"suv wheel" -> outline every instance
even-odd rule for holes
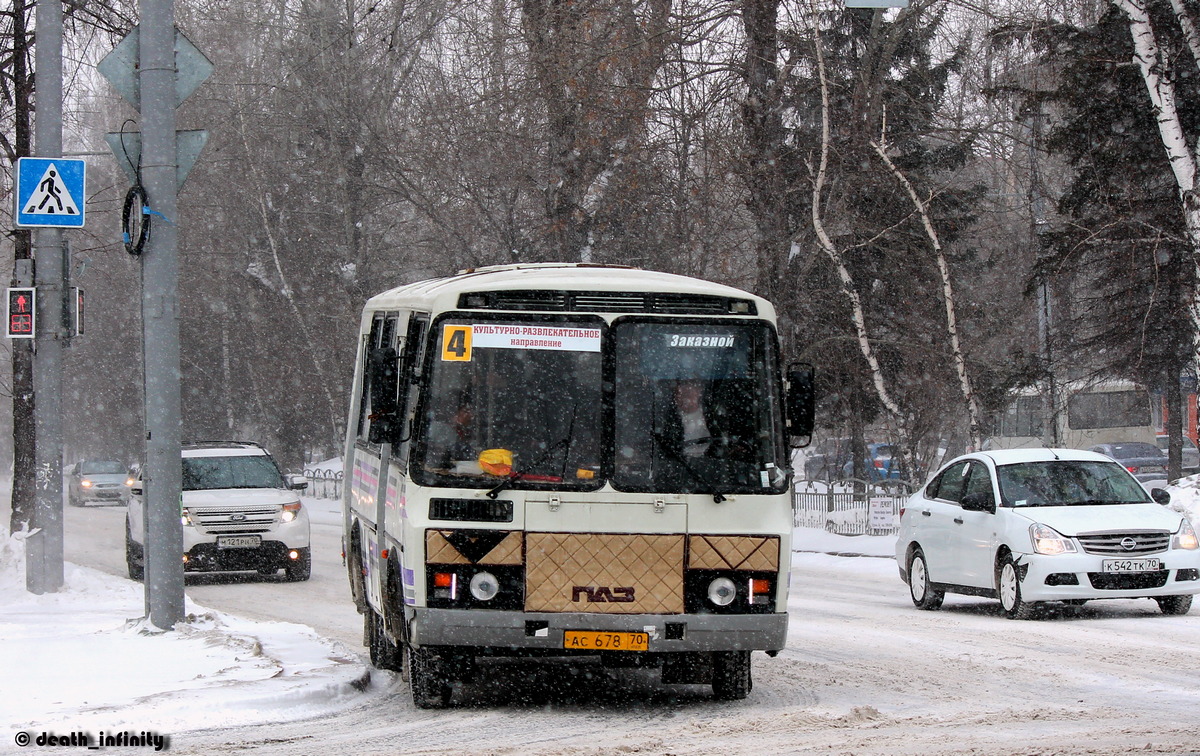
[[[921,548],[915,548],[910,556],[908,566],[908,579],[912,601],[917,608],[924,610],[936,610],[942,605],[944,598],[944,592],[933,587],[929,578],[927,564]]]
[[[1037,602],[1024,601],[1021,592],[1019,569],[1011,555],[1005,555],[1001,563],[997,580],[999,597],[1003,608],[1007,616],[1012,619],[1031,619],[1035,614],[1038,607]]]
[[[125,547],[127,568],[129,576],[132,580],[141,581],[144,579],[144,563],[143,559],[144,553],[142,547],[132,540],[130,523],[128,517],[126,519]]]

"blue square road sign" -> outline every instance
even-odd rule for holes
[[[79,228],[84,227],[86,163],[83,159],[56,158],[18,158],[14,221],[18,227],[50,227]]]

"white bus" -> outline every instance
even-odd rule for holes
[[[785,644],[792,510],[789,442],[812,433],[812,369],[789,368],[785,392],[772,304],[738,289],[674,275],[614,266],[535,264],[482,268],[397,288],[370,298],[364,311],[345,451],[344,544],[353,597],[364,618],[364,639],[376,667],[406,671],[416,706],[432,708],[448,705],[454,682],[470,682],[480,659],[498,656],[593,656],[609,666],[660,666],[664,683],[710,683],[717,699],[742,699],[751,688],[751,651],[778,652]]]
[[[1069,382],[1059,387],[1054,415],[1056,427],[1054,445],[1067,448],[1087,449],[1096,444],[1133,441],[1155,444],[1157,432],[1153,402],[1148,392],[1136,383],[1127,380],[1111,379],[1097,382]],[[998,449],[1038,447],[1045,443],[1045,397],[1039,388],[1028,388],[1019,392],[1002,415],[997,418],[995,433],[985,444],[985,448]]]

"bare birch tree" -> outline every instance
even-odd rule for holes
[[[1164,58],[1147,10],[1147,0],[1113,0],[1115,6],[1127,15],[1135,51],[1134,59],[1139,68],[1149,96],[1164,149],[1179,192],[1183,217],[1189,240],[1200,264],[1200,195],[1197,191],[1197,155],[1193,145],[1197,135],[1187,135],[1177,107],[1176,92],[1169,61]],[[1191,13],[1180,0],[1171,0],[1171,5],[1195,62],[1200,66],[1200,40]],[[1200,299],[1192,297],[1190,313],[1196,333],[1200,334]]]

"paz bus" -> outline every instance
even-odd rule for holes
[[[480,663],[503,656],[588,656],[607,666],[659,667],[662,683],[710,684],[717,700],[743,699],[751,687],[751,651],[779,652],[785,645],[792,515],[790,443],[800,444],[812,430],[812,369],[799,364],[783,371],[772,304],[745,291],[692,278],[617,266],[548,263],[480,268],[396,288],[369,299],[362,317],[345,452],[348,481],[343,495],[344,547],[353,598],[364,619],[364,639],[374,666],[406,673],[416,706],[435,709],[449,704],[456,683],[470,683]]]
[[[1154,403],[1146,389],[1131,381],[1120,379],[1108,379],[1100,381],[1072,381],[1059,387],[1053,415],[1055,426],[1054,445],[1068,448],[1087,449],[1095,444],[1134,441],[1155,444],[1158,425],[1155,420]],[[1043,445],[1045,422],[1045,396],[1039,388],[1027,388],[1017,394],[1004,412],[997,418],[995,434],[985,442],[985,448],[994,449],[1037,447]]]

